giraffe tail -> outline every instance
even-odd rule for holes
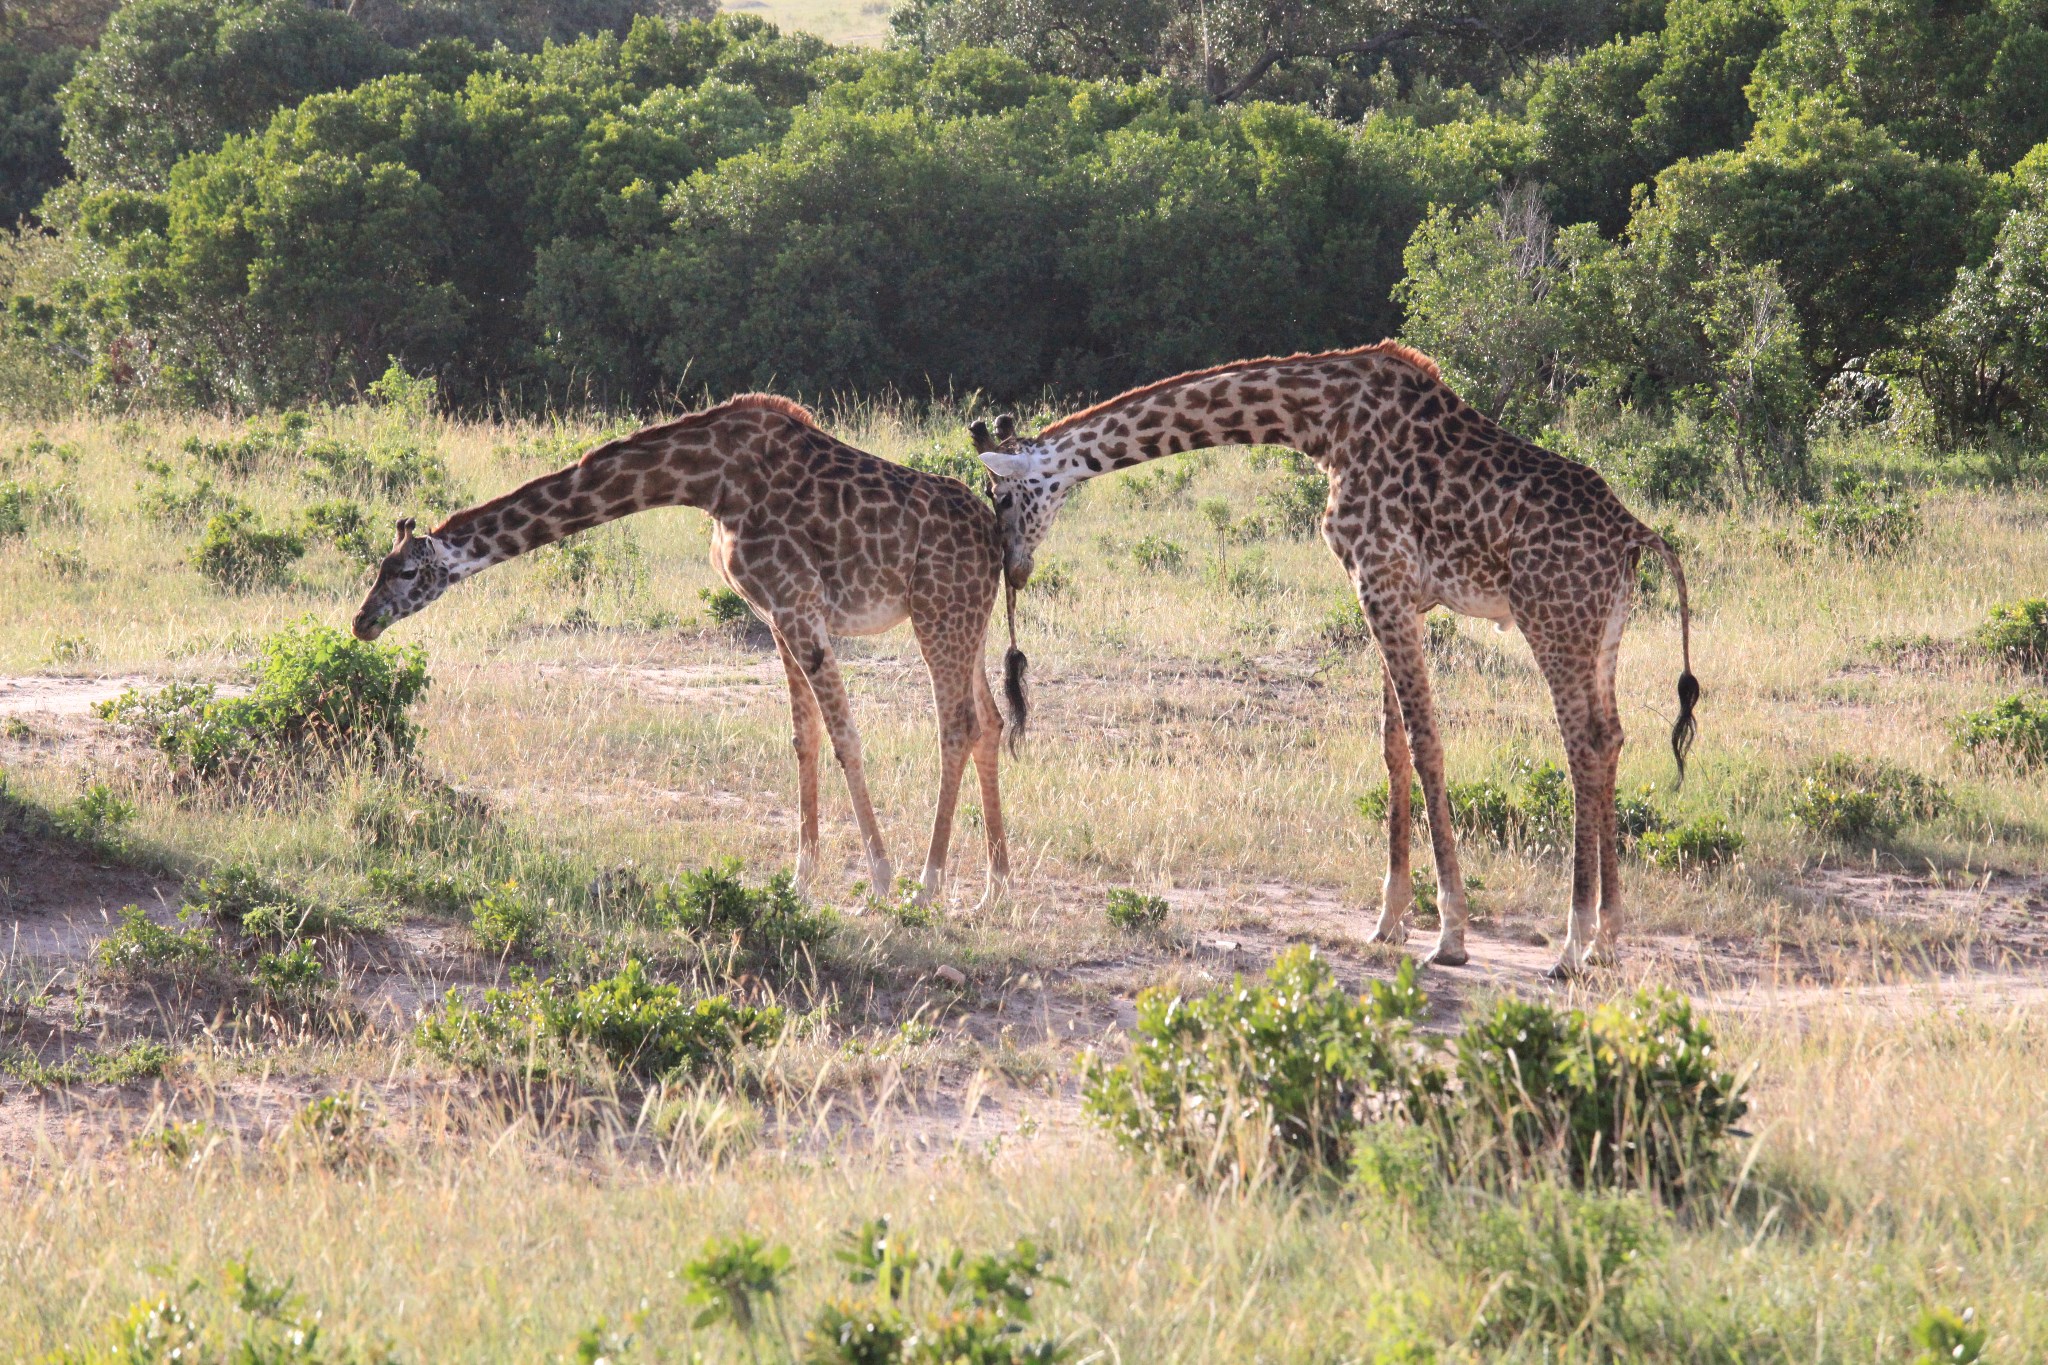
[[[1004,657],[1004,694],[1008,712],[1009,730],[1008,744],[1013,757],[1018,755],[1025,731],[1028,714],[1025,679],[1028,660],[1016,643],[1015,609],[1016,589],[1005,577],[1005,600],[1009,642]]]
[[[1701,691],[1700,684],[1690,668],[1690,617],[1687,585],[1680,560],[1676,552],[1663,537],[1647,531],[1645,545],[1660,556],[1673,577],[1680,610],[1682,669],[1677,686],[1679,710],[1671,732],[1671,745],[1678,771],[1678,785],[1683,786],[1687,756],[1697,734],[1695,710]]]

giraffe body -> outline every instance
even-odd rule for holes
[[[1238,362],[1161,381],[1057,421],[1031,439],[976,440],[991,471],[1012,582],[1029,575],[1033,555],[1069,489],[1080,481],[1179,451],[1226,445],[1277,445],[1302,451],[1330,477],[1321,531],[1350,578],[1384,660],[1383,742],[1389,781],[1389,860],[1374,940],[1401,941],[1410,900],[1410,765],[1422,784],[1441,901],[1442,931],[1429,959],[1448,966],[1465,962],[1466,905],[1423,644],[1422,615],[1437,605],[1522,630],[1550,689],[1571,772],[1576,805],[1572,903],[1558,972],[1573,973],[1618,938],[1623,922],[1614,790],[1623,735],[1615,695],[1616,659],[1641,553],[1656,552],[1675,573],[1687,654],[1672,745],[1682,767],[1698,688],[1689,670],[1689,613],[1682,570],[1668,544],[1625,509],[1596,472],[1516,436],[1457,398],[1429,359],[1395,342],[1351,350]]]
[[[770,626],[787,676],[799,773],[798,883],[810,882],[818,859],[818,758],[827,737],[843,769],[877,895],[891,894],[894,875],[866,787],[862,752],[831,637],[876,634],[909,620],[930,673],[942,740],[939,799],[918,894],[920,902],[940,891],[963,768],[971,756],[978,770],[987,836],[990,898],[1008,883],[1007,852],[996,764],[1004,723],[982,666],[986,632],[1003,566],[998,524],[989,506],[958,480],[920,473],[871,456],[824,433],[802,407],[771,395],[744,395],[715,407],[605,443],[574,464],[453,515],[432,532],[417,535],[407,520],[354,622],[357,636],[372,640],[394,621],[419,610],[455,583],[489,566],[631,513],[662,506],[696,506],[713,517],[712,561],[718,573]],[[1022,725],[1021,694],[1012,698],[1012,722]]]

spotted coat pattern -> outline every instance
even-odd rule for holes
[[[1680,684],[1683,741],[1690,740],[1689,614],[1682,572],[1670,547],[1623,506],[1596,472],[1516,436],[1458,398],[1427,357],[1394,342],[1349,350],[1237,362],[1148,385],[1055,422],[1033,437],[984,444],[1013,579],[1025,573],[1065,494],[1076,482],[1177,452],[1226,445],[1275,445],[1303,451],[1330,477],[1322,534],[1347,571],[1384,658],[1383,743],[1390,784],[1388,869],[1374,939],[1400,942],[1410,901],[1410,766],[1421,775],[1440,893],[1442,930],[1429,960],[1450,966],[1464,962],[1467,911],[1423,646],[1422,614],[1438,605],[1522,630],[1550,688],[1577,800],[1572,903],[1559,971],[1579,971],[1595,948],[1610,948],[1623,928],[1614,789],[1623,733],[1616,703],[1615,665],[1639,556],[1646,550],[1664,557],[1678,585],[1688,666]]]
[[[987,503],[958,480],[916,472],[867,454],[828,435],[794,402],[768,395],[747,396],[599,445],[573,464],[452,516],[431,532],[417,535],[407,520],[355,620],[356,635],[369,640],[477,571],[649,507],[686,506],[703,509],[713,520],[711,556],[715,569],[771,628],[787,675],[799,772],[798,881],[807,882],[817,868],[818,759],[824,735],[842,766],[878,895],[894,887],[893,872],[867,791],[860,743],[831,636],[877,634],[909,620],[930,673],[941,738],[940,789],[918,899],[940,890],[963,768],[970,755],[976,764],[985,816],[991,898],[1008,882],[1007,851],[998,791],[998,753],[1004,723],[983,667],[984,641],[1003,563],[996,518]]]

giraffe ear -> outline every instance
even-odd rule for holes
[[[999,443],[1006,443],[1015,436],[1015,421],[1013,415],[1005,413],[997,417],[995,427],[995,435]]]
[[[985,421],[977,419],[970,424],[969,431],[977,453],[985,453],[995,448],[998,443],[991,437],[988,425]]]

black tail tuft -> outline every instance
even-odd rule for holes
[[[1028,660],[1024,653],[1013,644],[1004,653],[1004,695],[1007,706],[1009,727],[1008,744],[1013,757],[1017,755],[1025,732],[1028,713],[1025,679]]]
[[[1694,711],[1700,695],[1700,686],[1695,676],[1689,670],[1682,673],[1678,683],[1679,712],[1671,733],[1671,744],[1678,770],[1678,781],[1681,786],[1684,779],[1687,755],[1695,739],[1697,728]]]

